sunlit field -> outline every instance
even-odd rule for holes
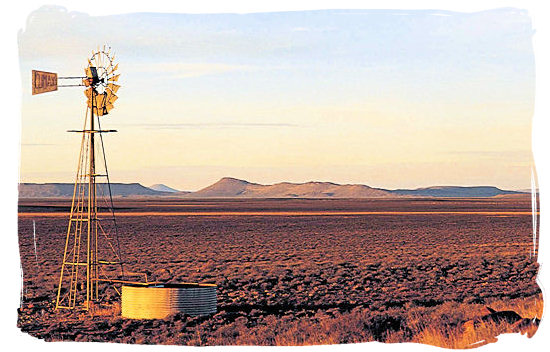
[[[24,286],[22,306],[19,312],[19,327],[33,336],[48,340],[72,340],[201,345],[238,344],[283,345],[326,344],[375,341],[392,342],[416,342],[454,348],[473,347],[493,341],[502,332],[517,332],[532,336],[542,315],[542,294],[535,280],[538,268],[530,196],[476,199],[420,199],[246,200],[159,200],[115,199],[125,271],[147,273],[150,280],[214,283],[218,284],[218,312],[211,316],[194,317],[178,314],[163,320],[140,321],[120,318],[119,297],[110,293],[106,298],[109,307],[81,314],[53,310],[70,204],[67,200],[20,200],[19,234]],[[33,237],[33,221],[37,232]]]

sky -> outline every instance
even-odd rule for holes
[[[57,72],[62,76],[81,75],[93,50],[106,43],[114,49],[121,77],[115,109],[102,119],[102,127],[116,129],[120,132],[104,136],[111,182],[162,183],[181,190],[198,190],[227,175],[259,183],[323,181],[364,184],[384,188],[412,188],[439,185],[491,185],[507,189],[530,189],[532,168],[531,135],[535,80],[531,21],[525,10],[503,9],[472,13],[458,13],[445,11],[345,10],[270,13],[197,15],[141,13],[95,17],[50,6],[31,13],[19,36],[21,78],[24,83],[22,95],[20,182],[73,182],[81,138],[65,131],[81,127],[87,102],[81,88],[60,88],[60,91],[31,96],[31,69]]]

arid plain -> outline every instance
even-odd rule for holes
[[[542,295],[537,282],[537,246],[530,194],[485,198],[313,199],[160,199],[116,198],[115,204],[125,270],[148,273],[148,278],[166,281],[216,283],[218,287],[218,312],[211,316],[195,317],[175,315],[163,320],[132,320],[121,318],[116,295],[110,295],[111,308],[95,312],[93,316],[53,310],[70,206],[68,199],[19,199],[19,235],[24,287],[18,325],[25,332],[46,340],[108,341],[112,342],[207,345],[229,344],[288,345],[348,343],[373,341],[394,342],[416,342],[454,348],[469,347],[495,341],[495,336],[505,332],[522,332],[532,336],[542,315]],[[519,318],[502,314],[491,315],[489,308],[499,312],[515,312]]]

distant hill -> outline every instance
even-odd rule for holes
[[[209,197],[236,197],[241,196],[246,193],[247,189],[261,187],[262,185],[228,177],[224,177],[217,182],[198,191],[190,193],[189,196],[201,198],[200,197],[208,198]]]
[[[391,193],[399,195],[408,196],[435,197],[491,197],[512,194],[520,194],[523,192],[502,190],[496,187],[490,186],[474,186],[470,187],[454,186],[435,186],[433,187],[419,188],[414,190],[404,189],[392,190]]]
[[[295,183],[284,182],[271,185],[263,185],[229,177],[224,177],[214,184],[195,192],[178,191],[162,184],[145,187],[138,183],[111,183],[111,190],[114,197],[163,197],[186,198],[372,198],[405,197],[487,197],[520,195],[525,193],[517,191],[509,191],[490,186],[463,187],[459,186],[438,186],[414,189],[404,189],[390,190],[375,188],[359,184],[346,184],[342,185],[330,182],[317,182]],[[48,183],[44,184],[30,183],[20,183],[19,188],[19,198],[72,197],[74,185],[70,183]],[[98,184],[98,192],[108,195],[108,190],[105,184]]]
[[[389,192],[384,190],[372,188],[364,185],[339,185],[334,183],[326,182],[291,183],[285,182],[272,185],[263,185],[233,178],[225,177],[214,184],[196,192],[189,193],[186,197],[195,198],[232,198],[236,197],[249,198],[366,198],[389,197],[393,195]]]
[[[167,186],[163,184],[155,184],[148,187],[148,188],[156,191],[165,192],[172,192],[170,193],[180,192],[180,191],[173,188]]]
[[[44,184],[34,183],[19,183],[19,198],[38,198],[61,197],[72,197],[74,188],[74,184],[70,183],[48,183]],[[127,184],[121,183],[111,183],[111,192],[114,197],[145,196],[161,196],[170,195],[173,193],[167,192],[161,192],[145,187],[138,183],[131,183]],[[97,190],[98,194],[109,195],[109,190],[106,184],[97,184]]]

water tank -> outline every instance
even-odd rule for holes
[[[183,313],[195,316],[211,314],[216,312],[217,303],[216,284],[174,283],[167,283],[165,284],[135,285],[124,285],[122,288],[121,303],[122,316],[126,318],[137,319],[162,319],[174,313]]]

